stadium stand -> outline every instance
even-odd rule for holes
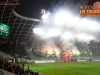
[[[11,44],[7,45],[7,43],[3,44],[1,42],[0,47],[0,69],[2,69],[4,73],[4,75],[7,75],[5,74],[10,75],[15,75],[13,74],[22,75],[28,75],[26,74],[34,75],[38,75],[38,72],[35,72],[29,69],[29,66],[28,69],[24,68],[25,67],[20,66],[20,64],[24,64],[23,61],[24,63],[26,59],[31,59],[27,57],[30,55],[28,55],[29,51],[27,51],[24,49],[25,45],[16,45],[16,46],[13,50],[13,45],[12,44],[10,45]],[[8,73],[11,72],[13,73]]]
[[[0,69],[0,75],[4,75],[3,71]]]
[[[6,58],[10,58],[11,56],[2,52],[3,51],[0,51],[0,55]]]
[[[2,69],[0,71],[0,75],[16,75],[16,74],[6,71]]]
[[[39,75],[39,73],[32,70],[31,71],[29,67],[27,68],[28,69],[24,68],[24,63],[30,62],[34,62],[34,64],[37,59],[38,61],[38,63],[42,61],[43,62],[68,62],[80,60],[84,61],[85,60],[89,60],[87,61],[94,60],[100,58],[99,55],[100,57],[100,46],[99,48],[100,42],[96,43],[92,41],[91,41],[89,45],[88,43],[89,48],[86,46],[80,43],[78,43],[76,44],[78,49],[80,50],[81,54],[79,57],[75,57],[67,58],[65,59],[61,57],[62,58],[58,58],[55,54],[52,55],[48,54],[40,48],[38,47],[42,45],[36,42],[41,42],[38,40],[36,40],[35,36],[33,36],[34,34],[32,30],[32,28],[36,26],[36,25],[40,25],[41,24],[41,20],[35,19],[24,17],[20,15],[14,10],[15,6],[14,6],[10,8],[9,6],[10,11],[8,16],[7,14],[9,13],[4,13],[4,12],[8,10],[8,6],[2,6],[1,8],[0,6],[0,10],[4,10],[3,11],[3,12],[1,11],[0,14],[2,14],[0,17],[1,17],[0,22],[4,23],[10,26],[11,28],[11,32],[9,40],[7,39],[0,38],[0,75]],[[31,47],[30,41],[33,45],[36,45],[37,43],[37,46]],[[18,0],[16,0],[14,2],[18,3]],[[23,66],[23,67],[19,65],[22,64]],[[3,41],[1,44],[1,40]],[[13,0],[11,1],[12,2],[13,2]],[[92,52],[92,56],[91,54]],[[9,2],[8,0],[6,2],[8,1]],[[32,40],[34,41],[31,41]]]
[[[90,41],[90,44],[88,44],[90,50],[91,50],[94,57],[100,57],[100,49],[99,51],[100,47],[100,42]]]
[[[15,63],[9,62],[9,60],[8,59],[1,56],[0,57],[0,69],[4,69],[3,70],[5,73],[4,74],[0,71],[0,73],[2,73],[1,75],[6,75],[6,73],[7,75],[14,75],[15,74],[20,75],[30,75],[28,74],[33,75],[38,75],[38,72],[33,72],[35,71],[30,70],[29,65],[28,68],[25,70],[24,66],[22,67],[19,65]],[[7,70],[8,72],[12,72],[10,73],[8,74],[7,73]],[[11,73],[14,73],[12,74]],[[6,71],[5,71],[5,70],[6,70]]]

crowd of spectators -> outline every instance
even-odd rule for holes
[[[21,67],[19,64],[18,64],[11,62],[10,63],[8,59],[1,56],[0,57],[0,69],[2,69],[13,73],[17,75],[38,75],[38,72],[33,72],[35,71],[30,70],[29,65],[25,71],[24,64],[24,62]]]
[[[24,48],[24,46],[23,45],[19,45],[13,46],[13,44],[9,44],[9,45],[5,43],[6,44],[0,44],[0,51],[1,51],[5,53],[12,56],[12,57],[19,58],[25,57],[26,59],[30,59],[29,56]]]

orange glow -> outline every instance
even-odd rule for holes
[[[54,54],[59,57],[60,53],[60,50],[54,45],[44,45],[43,49],[45,53],[49,54],[50,55]]]

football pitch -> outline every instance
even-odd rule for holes
[[[26,68],[27,66],[31,67],[29,68],[35,71],[38,71],[39,73],[39,75],[100,75],[100,62],[66,62],[64,63],[37,63],[39,64],[31,63],[25,64]]]

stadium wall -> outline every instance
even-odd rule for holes
[[[35,60],[35,63],[55,63],[55,60]]]
[[[26,60],[27,63],[55,63],[55,60]]]
[[[27,63],[51,63],[64,62],[100,62],[100,60],[90,60],[92,61],[84,60],[77,60],[73,61],[69,60],[26,60]]]
[[[56,60],[26,60],[27,63],[50,63],[63,62],[100,62],[100,59],[58,59]]]

